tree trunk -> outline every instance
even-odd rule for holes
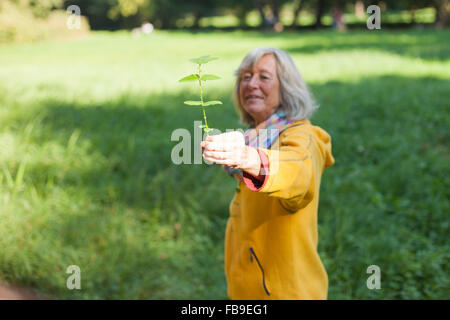
[[[264,28],[266,28],[269,24],[266,17],[265,16],[263,8],[263,4],[258,0],[253,0],[253,2],[255,6],[260,14],[261,20],[262,20],[261,25]]]
[[[168,29],[170,25],[170,22],[168,17],[164,15],[158,19],[160,21],[158,21],[161,29]]]
[[[279,21],[279,8],[276,2],[276,0],[272,0],[271,2],[270,0],[270,7],[272,11],[273,16],[273,20],[272,23],[274,25],[278,23]]]
[[[245,9],[241,8],[239,8],[236,14],[237,17],[239,21],[239,24],[240,28],[246,28],[247,26],[246,20],[247,12]]]
[[[193,28],[194,30],[198,30],[200,28],[199,23],[201,16],[202,15],[198,12],[197,11],[194,15],[194,21]]]
[[[315,27],[316,29],[324,27],[322,26],[321,19],[322,17],[324,12],[325,6],[324,0],[319,0],[317,1],[316,14],[316,18]]]
[[[294,12],[294,19],[291,25],[290,26],[291,29],[295,29],[298,25],[298,19],[301,11],[305,2],[305,0],[299,0],[297,4],[297,6]]]
[[[447,11],[448,5],[448,0],[435,0],[434,2],[434,6],[436,10],[435,25],[436,28],[441,29],[447,26],[448,24],[448,9]]]
[[[415,24],[415,18],[416,6],[414,5],[412,5],[410,9],[411,17],[410,26],[414,26]]]

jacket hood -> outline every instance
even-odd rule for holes
[[[312,127],[318,138],[318,143],[320,150],[321,150],[324,161],[324,169],[325,169],[331,166],[335,163],[335,160],[332,154],[331,136],[324,130],[321,128],[317,126],[312,126]]]

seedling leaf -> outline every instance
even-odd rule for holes
[[[190,59],[190,61],[195,63],[198,64],[205,64],[213,60],[219,59],[215,57],[212,57],[209,55],[206,56],[204,56],[197,58]]]
[[[206,80],[216,80],[221,79],[220,77],[212,74],[205,74],[201,76],[201,80],[205,81]]]
[[[209,101],[204,103],[204,106],[221,105],[222,105],[222,102],[217,100],[213,100],[215,101]]]
[[[183,78],[179,80],[179,82],[196,81],[199,79],[199,75],[197,74],[191,74],[191,75],[184,77]]]
[[[196,105],[200,106],[201,105],[201,101],[184,101],[184,104],[194,106],[198,106]]]

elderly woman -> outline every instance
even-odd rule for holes
[[[331,152],[331,139],[328,133],[319,127],[311,124],[309,120],[315,108],[311,94],[290,56],[282,50],[273,48],[257,48],[246,55],[236,73],[235,104],[243,122],[251,126],[244,134],[235,131],[207,137],[201,144],[204,159],[221,165],[237,179],[238,185],[230,206],[230,215],[227,223],[225,245],[225,270],[228,288],[228,294],[231,299],[326,299],[328,287],[327,274],[317,251],[318,240],[317,219],[320,183],[323,171],[335,162]]]

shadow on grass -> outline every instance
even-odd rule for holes
[[[87,187],[88,193],[99,195],[98,199],[107,203],[122,201],[127,205],[148,209],[154,207],[154,203],[165,203],[164,194],[168,194],[171,199],[183,196],[185,190],[193,190],[210,179],[210,167],[205,164],[194,164],[194,130],[201,134],[200,129],[194,127],[194,121],[202,121],[201,108],[186,107],[182,103],[184,94],[172,95],[125,96],[103,104],[76,105],[58,101],[47,101],[42,104],[43,119],[42,123],[50,140],[55,140],[61,145],[67,145],[74,132],[79,132],[78,142],[87,141],[89,145],[86,156],[92,156],[95,160],[92,167],[78,168],[80,176],[59,181],[64,184],[74,184],[80,187]],[[178,129],[187,129],[193,141],[187,141],[191,148],[191,164],[175,165],[171,158],[172,149],[180,140],[171,141],[171,134]],[[222,108],[211,107],[207,109],[209,123],[223,132],[227,125],[235,128],[240,125],[229,100]],[[35,137],[35,143],[41,144],[43,137]],[[199,180],[197,185],[189,185],[193,180]],[[118,198],[108,198],[114,193]]]
[[[307,54],[313,54],[321,52],[332,51],[369,50],[383,51],[400,55],[427,60],[433,60],[444,61],[450,59],[450,47],[447,40],[450,35],[450,30],[428,30],[390,31],[351,31],[344,33],[326,31],[297,33],[295,32],[288,33],[282,37],[288,41],[290,39],[299,41],[299,45],[293,45],[282,46],[280,47],[290,53]],[[304,37],[314,44],[301,44]],[[265,37],[267,36],[255,33],[254,37]],[[269,37],[277,38],[277,35],[269,35]],[[318,40],[316,44],[313,40],[316,36]]]
[[[225,297],[223,271],[218,254],[221,250],[227,212],[225,208],[232,194],[233,180],[227,179],[231,192],[217,193],[224,184],[217,179],[224,176],[219,168],[205,165],[174,165],[171,160],[171,150],[178,141],[171,141],[172,130],[186,127],[193,137],[193,122],[202,119],[201,109],[184,106],[182,102],[187,94],[173,95],[122,96],[103,103],[81,104],[52,100],[41,101],[38,114],[30,114],[28,119],[14,119],[20,124],[39,117],[39,129],[32,134],[29,141],[38,146],[49,144],[63,146],[61,161],[46,160],[28,164],[26,174],[27,178],[44,200],[57,191],[61,196],[56,205],[45,208],[41,214],[53,217],[44,225],[36,226],[32,231],[55,241],[59,247],[50,246],[60,253],[49,253],[48,249],[29,252],[34,261],[48,261],[50,256],[61,255],[53,272],[62,273],[68,265],[75,263],[83,267],[83,292],[69,292],[63,283],[43,283],[41,277],[35,275],[22,284],[38,287],[53,295],[71,298],[151,298],[167,299]],[[228,104],[219,109],[211,107],[207,112],[210,125],[223,130],[227,124],[238,123],[232,107]],[[208,270],[199,270],[199,265],[212,267]],[[160,242],[160,248],[155,248],[154,242]],[[209,185],[209,192],[205,195],[205,186]],[[3,269],[6,274],[14,272]],[[78,133],[78,139],[72,139]]]
[[[280,48],[285,50],[292,54],[315,54],[320,52],[335,51],[367,50],[382,51],[408,57],[417,58],[428,60],[447,61],[450,57],[450,46],[447,40],[450,36],[450,29],[441,30],[425,29],[413,29],[397,31],[391,30],[351,30],[343,33],[325,29],[323,30],[286,31],[281,34],[270,32],[251,31],[245,32],[236,32],[232,37],[248,38],[266,40],[273,40],[282,39],[288,44],[280,45]]]
[[[65,146],[77,129],[80,133],[77,144],[88,146],[78,155],[67,155],[73,165],[66,174],[54,179],[54,184],[73,192],[79,191],[89,204],[80,204],[81,214],[74,212],[53,225],[54,231],[49,234],[54,240],[82,251],[86,247],[90,250],[84,263],[94,265],[88,296],[96,298],[96,288],[103,288],[97,298],[125,298],[128,293],[131,298],[199,298],[217,297],[223,288],[223,267],[218,265],[230,201],[235,183],[216,168],[205,165],[177,166],[171,162],[171,151],[176,142],[170,140],[172,130],[185,127],[192,133],[194,120],[201,120],[201,112],[181,106],[182,95],[164,94],[120,97],[106,103],[80,104],[48,100],[41,103],[43,134],[31,137],[38,145],[52,140]],[[319,218],[322,226],[320,248],[333,285],[331,298],[368,297],[367,292],[350,279],[340,286],[337,279],[347,279],[349,274],[357,274],[366,262],[362,253],[380,242],[378,232],[388,220],[395,228],[390,228],[392,241],[381,240],[386,249],[374,252],[374,261],[392,265],[391,257],[386,254],[402,241],[402,230],[415,230],[420,250],[433,250],[426,239],[431,238],[436,247],[446,244],[445,226],[441,225],[444,202],[442,190],[449,190],[448,181],[442,180],[442,172],[448,172],[448,124],[450,117],[446,102],[450,100],[450,81],[433,78],[407,78],[395,76],[364,78],[359,83],[332,82],[311,86],[322,107],[311,121],[331,133],[336,164],[324,176]],[[167,226],[166,234],[160,237],[162,247],[168,242],[182,249],[173,251],[178,256],[161,262],[161,253],[145,245],[139,237],[155,231],[157,226]],[[228,100],[223,108],[208,109],[208,115],[214,127],[221,129],[238,127],[237,117]],[[26,176],[44,193],[51,168],[31,163]],[[411,271],[407,260],[396,262],[387,274],[395,284],[401,285],[403,271]],[[76,159],[83,156],[93,158],[88,166],[76,166]],[[181,234],[177,236],[173,226],[181,223]],[[397,288],[384,298],[396,298]],[[347,269],[337,267],[352,260]],[[104,218],[90,220],[95,213]],[[363,207],[366,213],[355,212]],[[340,216],[349,219],[336,218],[337,210]],[[185,245],[191,241],[196,245]]]

